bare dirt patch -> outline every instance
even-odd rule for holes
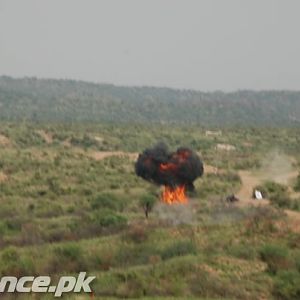
[[[204,173],[207,174],[216,174],[218,172],[218,168],[210,165],[204,165]]]
[[[3,182],[7,180],[8,179],[7,175],[2,172],[0,172],[0,182]]]
[[[47,144],[51,144],[53,141],[53,139],[52,134],[48,133],[43,130],[37,130],[36,132],[42,137]]]
[[[65,147],[71,147],[72,145],[70,139],[67,139],[61,142],[61,144]]]
[[[256,206],[261,204],[264,205],[269,203],[264,199],[265,200],[254,200],[252,196],[253,190],[254,188],[262,182],[260,178],[257,176],[248,171],[241,171],[240,170],[239,175],[242,181],[242,184],[240,189],[236,196],[237,196],[240,201],[238,203],[239,206],[252,205]]]
[[[124,157],[128,157],[132,160],[136,160],[138,157],[138,153],[129,153],[121,151],[98,151],[91,153],[91,157],[95,159],[96,160],[102,160],[108,157],[115,156]]]
[[[226,173],[226,171],[217,167],[210,165],[205,164],[204,167],[204,174],[222,174]]]
[[[0,145],[4,146],[8,146],[12,144],[11,143],[9,139],[9,138],[4,135],[0,134]]]
[[[97,142],[102,143],[103,143],[104,140],[105,139],[100,136],[94,136],[94,138]]]

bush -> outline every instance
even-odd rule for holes
[[[82,147],[86,149],[92,147],[96,147],[98,146],[98,142],[93,138],[92,138],[86,134],[84,134],[83,137],[78,137],[72,136],[70,142],[73,146],[75,146]]]
[[[0,235],[3,236],[7,233],[8,229],[6,222],[2,221],[0,221]]]
[[[51,273],[68,272],[78,272],[85,268],[85,264],[82,249],[78,245],[71,243],[73,244],[67,244],[58,246],[53,249],[53,255],[48,264],[47,272]]]
[[[205,198],[208,196],[217,195],[224,196],[224,194],[232,193],[232,191],[236,190],[239,186],[241,183],[241,179],[239,175],[235,173],[229,172],[227,173],[222,173],[217,174],[209,173],[198,184],[198,189],[197,187],[196,195],[201,198]]]
[[[190,254],[197,254],[197,250],[195,245],[194,242],[193,242],[189,240],[182,240],[184,241],[179,241],[169,246],[165,249],[162,252],[161,256],[164,260],[177,256],[184,256]]]
[[[104,208],[108,208],[112,210],[121,211],[124,207],[124,201],[123,201],[115,195],[111,193],[103,193],[97,195],[93,198],[90,200],[91,208],[95,210],[98,209]]]
[[[281,208],[291,208],[293,204],[293,202],[287,193],[283,192],[285,193],[280,193],[276,194],[271,197],[270,198],[271,203],[276,205],[277,206]]]
[[[294,188],[294,190],[299,192],[300,190],[300,173],[297,177],[296,182]]]
[[[94,214],[93,219],[94,223],[103,227],[111,227],[124,225],[127,223],[127,219],[125,217],[110,210],[100,210],[102,211],[98,211]]]
[[[291,264],[291,263],[288,256],[288,250],[286,247],[279,245],[271,244],[267,244],[260,249],[260,256],[263,261],[267,263],[268,269],[269,272],[275,274],[280,270],[289,268]]]
[[[159,256],[159,251],[157,248],[157,246],[152,243],[151,244],[147,243],[144,243],[136,245],[131,245],[123,244],[120,248],[116,255],[115,260],[118,266],[124,266],[135,265],[146,264],[150,262],[151,258],[153,258],[153,256]]]
[[[264,198],[268,198],[271,202],[273,204],[276,206],[283,208],[291,208],[293,204],[291,199],[289,196],[288,189],[286,186],[270,181],[266,181],[263,185],[255,187],[255,189],[261,191],[262,194]]]
[[[0,267],[2,276],[15,276],[17,277],[34,274],[35,270],[34,265],[32,259],[22,257],[18,252],[16,248],[11,246],[3,250],[1,257],[1,263]]]
[[[260,188],[266,193],[266,197],[268,198],[272,198],[272,196],[279,194],[281,194],[287,192],[287,187],[278,183],[270,181],[268,181],[264,183],[264,185]]]
[[[300,198],[296,199],[291,200],[291,203],[289,208],[296,211],[300,211]]]
[[[300,273],[296,271],[292,270],[288,270],[290,271],[280,271],[276,277],[275,280],[274,286],[274,290],[273,292],[275,296],[281,299],[290,300],[295,299],[300,299]]]
[[[66,245],[60,246],[54,249],[54,253],[58,256],[65,259],[75,260],[80,258],[82,256],[82,252],[80,247],[77,245],[73,244],[70,244]]]
[[[147,284],[147,281],[145,277],[134,271],[128,271],[125,273],[120,274],[120,278],[123,282],[119,285],[116,291],[116,295],[117,297],[128,298],[138,298],[144,296],[145,296]]]
[[[249,245],[237,244],[239,245],[233,245],[229,246],[229,254],[235,257],[243,259],[250,260],[254,259],[256,255],[256,252],[254,248],[253,247],[249,247]]]
[[[299,250],[295,252],[293,256],[294,262],[295,260],[295,266],[299,273],[300,271],[300,250]]]
[[[7,230],[14,232],[16,232],[21,231],[22,225],[22,224],[25,220],[20,217],[13,217],[13,218],[6,219],[4,224],[6,225]]]
[[[34,212],[37,217],[44,218],[58,217],[64,213],[62,205],[58,203],[46,201],[45,202],[41,202],[35,207]]]

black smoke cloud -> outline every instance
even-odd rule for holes
[[[136,174],[145,180],[160,185],[165,185],[174,188],[180,185],[184,185],[189,190],[194,190],[194,186],[193,183],[195,179],[202,176],[203,172],[203,164],[198,155],[190,149],[184,147],[178,148],[176,152],[169,152],[167,146],[161,143],[152,148],[147,148],[144,152],[140,154],[135,164],[135,170]]]

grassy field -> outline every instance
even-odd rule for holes
[[[90,124],[48,125],[36,123],[1,123],[0,132],[0,276],[51,275],[54,279],[63,274],[76,274],[83,270],[95,276],[92,299],[134,298],[160,299],[300,299],[300,176],[300,129],[243,129],[237,128],[221,130],[221,134],[215,135],[200,127],[160,125],[124,125]],[[185,205],[166,206],[159,202],[160,188],[144,181],[134,174],[134,163],[138,153],[160,141],[164,141],[172,149],[182,146],[188,146],[199,153],[205,164],[205,175],[195,182],[196,192],[189,195],[189,203]],[[147,220],[144,215],[142,200],[151,196],[156,202]],[[267,199],[260,203],[251,198],[252,189],[257,185]],[[52,295],[19,295],[17,299],[52,299]],[[227,203],[224,199],[234,192],[241,199],[236,203]],[[64,299],[90,299],[88,294],[79,295],[67,294]],[[9,299],[16,296],[4,295]]]

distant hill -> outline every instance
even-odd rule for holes
[[[210,126],[300,126],[300,92],[288,91],[239,91],[231,93],[215,92],[206,93],[192,90],[178,90],[167,88],[143,87],[122,87],[106,84],[97,84],[79,81],[26,78],[18,79],[2,76],[0,80],[0,120],[15,121],[26,120],[44,122],[122,122],[191,123]]]

